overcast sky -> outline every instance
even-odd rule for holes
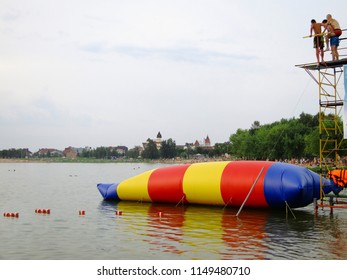
[[[294,65],[315,61],[315,51],[312,45],[312,39],[302,39],[309,34],[310,20],[314,18],[320,22],[329,12],[340,22],[341,28],[347,28],[347,1],[312,1],[296,0],[292,1],[177,0],[0,0],[0,149],[27,148],[34,152],[41,148],[90,147],[126,145],[131,148],[142,143],[148,138],[155,138],[159,130],[164,140],[171,138],[178,144],[203,140],[208,134],[212,143],[226,142],[238,128],[249,129],[254,121],[266,124],[285,118],[298,117],[301,112],[316,114],[318,110],[318,87],[305,71]]]

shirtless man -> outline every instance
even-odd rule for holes
[[[322,28],[323,24],[321,23],[317,23],[315,19],[311,19],[310,37],[312,37],[312,32],[314,32],[313,45],[316,50],[316,56],[318,64],[320,63],[320,56],[323,63],[324,61],[324,40],[322,32]]]
[[[323,34],[324,32],[325,41],[326,45],[326,49],[323,51],[330,51],[329,32],[330,33],[334,32],[333,31],[333,30],[332,26],[327,24],[327,20],[325,18],[322,22],[322,23],[324,27]],[[326,31],[328,32],[325,32]]]
[[[339,44],[339,37],[342,33],[342,31],[338,22],[336,19],[332,18],[331,14],[328,14],[326,17],[327,21],[327,25],[326,29],[328,29],[328,37],[330,38],[330,42],[332,54],[332,60],[338,60],[339,58],[338,49],[337,51]]]

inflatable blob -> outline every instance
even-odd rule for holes
[[[320,176],[304,167],[279,162],[259,161],[235,161],[231,162],[212,162],[176,165],[154,169],[125,180],[117,184],[97,184],[98,189],[105,200],[118,200],[150,202],[215,205],[235,207],[243,206],[257,208],[283,208],[287,206],[293,208],[304,207],[313,202],[314,198],[320,199]],[[324,193],[334,191],[337,186],[332,180],[324,179]]]

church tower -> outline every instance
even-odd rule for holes
[[[207,147],[211,146],[211,143],[208,134],[207,136],[204,140],[204,146],[208,146]]]
[[[162,140],[162,136],[160,132],[160,130],[157,135],[156,140],[155,142],[158,149],[160,149]]]

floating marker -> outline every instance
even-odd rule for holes
[[[79,215],[84,216],[85,214],[85,210],[79,210]]]
[[[17,212],[6,212],[2,215],[5,217],[8,217],[19,218],[19,213]]]
[[[50,209],[35,209],[35,213],[42,214],[50,214]]]
[[[115,213],[117,215],[122,215],[122,211],[117,210]]]

